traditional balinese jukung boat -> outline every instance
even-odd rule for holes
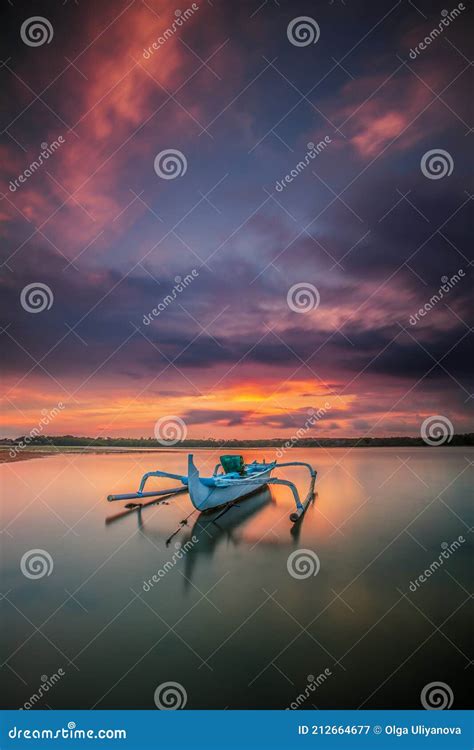
[[[297,508],[290,515],[290,520],[295,523],[301,518],[314,495],[314,488],[317,472],[310,464],[299,462],[278,463],[274,461],[269,463],[253,461],[252,463],[245,463],[243,457],[238,455],[222,455],[211,477],[201,477],[193,459],[193,454],[188,454],[188,475],[181,475],[158,470],[144,473],[137,493],[107,496],[109,501],[124,500],[139,500],[149,497],[169,496],[188,490],[192,505],[200,512],[211,511],[228,506],[268,485],[285,485],[291,490]],[[310,476],[309,488],[306,497],[301,501],[296,485],[292,482],[270,476],[278,468],[299,466],[308,469]],[[144,491],[146,483],[152,477],[159,477],[176,479],[181,483],[179,487],[158,491]]]

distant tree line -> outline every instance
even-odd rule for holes
[[[167,448],[154,438],[142,438],[91,437],[66,435],[62,436],[51,436],[39,435],[29,439],[29,446],[74,447],[92,447],[105,448],[109,447],[126,448]],[[295,447],[303,448],[309,447],[429,447],[421,437],[399,437],[321,438],[303,438],[298,441]],[[219,440],[212,438],[205,439],[188,439],[169,447],[180,448],[217,448],[226,449],[272,447],[277,448],[284,446],[286,438],[251,440]],[[474,446],[474,432],[464,434],[455,434],[449,442],[444,443],[444,447],[457,446]],[[0,445],[13,446],[21,442],[25,436],[12,439],[4,438],[0,440]]]

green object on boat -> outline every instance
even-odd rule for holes
[[[225,473],[234,473],[232,472],[243,474],[245,467],[243,456],[239,455],[224,455],[220,457],[220,461]]]

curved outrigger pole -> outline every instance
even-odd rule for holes
[[[143,475],[140,484],[138,492],[140,494],[142,493],[146,482],[150,477],[163,477],[175,479],[181,482],[182,484],[187,485],[187,477],[185,476],[167,472],[156,470],[157,471],[148,472]]]
[[[182,475],[157,470],[155,471],[147,472],[142,477],[138,491],[135,493],[130,493],[118,495],[109,495],[107,498],[108,501],[135,499],[139,499],[149,497],[163,495],[171,495],[180,493],[186,490],[188,482],[187,477]],[[166,490],[156,491],[144,492],[144,488],[147,481],[151,477],[163,477],[175,479],[181,482],[181,486],[170,488]]]
[[[272,478],[268,480],[268,484],[283,484],[290,487],[294,497],[296,505],[296,510],[290,514],[290,520],[294,523],[299,520],[306,510],[314,495],[314,488],[317,472],[310,464],[303,462],[288,462],[286,463],[276,464],[275,468],[294,466],[304,466],[310,471],[310,482],[307,494],[303,501],[300,500],[299,494],[295,484],[289,481]]]

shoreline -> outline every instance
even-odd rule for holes
[[[12,446],[0,445],[0,464],[14,463],[60,455],[74,454],[91,455],[112,455],[138,453],[142,454],[178,452],[188,453],[194,450],[198,451],[209,450],[216,451],[218,446],[184,446],[154,447],[90,446],[67,445],[61,446],[39,446],[35,448],[20,449],[14,457],[9,454]],[[472,449],[474,446],[468,444],[458,445],[452,445],[446,444],[439,446],[413,444],[377,445],[351,444],[348,440],[347,444],[323,445],[300,445],[299,449],[342,450],[379,448],[388,448],[397,449],[402,448],[419,449],[440,447],[445,448],[461,448]],[[278,446],[269,444],[260,446],[250,445],[220,446],[221,452],[240,450],[245,451],[252,450],[278,450]]]
[[[15,463],[40,458],[45,458],[57,455],[76,454],[89,454],[93,455],[106,454],[112,454],[161,452],[160,449],[128,448],[115,447],[99,447],[77,446],[43,447],[36,449],[20,449],[13,458],[10,454],[10,447],[6,446],[0,446],[0,464]]]

